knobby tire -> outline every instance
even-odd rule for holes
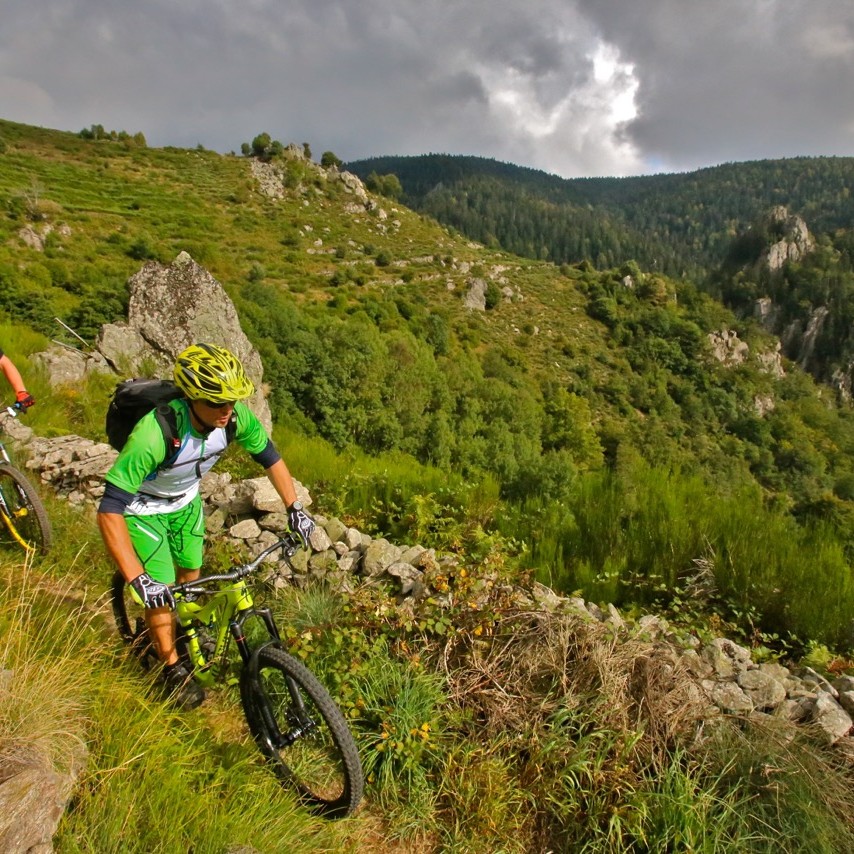
[[[339,818],[352,814],[361,800],[364,784],[363,774],[357,748],[345,719],[326,689],[304,665],[277,645],[269,645],[257,650],[257,681],[252,667],[246,666],[241,673],[240,685],[241,699],[249,727],[261,751],[281,778],[295,787],[304,802],[315,811],[328,818]],[[280,735],[296,735],[292,745],[283,744]],[[297,735],[310,719],[313,728],[303,734]],[[301,713],[299,703],[305,704]]]
[[[4,519],[0,531],[0,536],[5,536],[28,550],[37,551],[43,554],[49,550],[52,544],[52,527],[45,508],[35,489],[22,472],[11,465],[0,462],[0,490],[12,516]]]

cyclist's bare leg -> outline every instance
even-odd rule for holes
[[[174,664],[179,660],[175,644],[175,618],[173,612],[167,607],[150,609],[145,610],[145,618],[157,655],[164,664]]]
[[[179,659],[175,644],[176,630],[174,613],[168,608],[159,608],[155,609],[146,609],[145,618],[156,651],[162,663],[168,665],[175,664]],[[179,583],[196,580],[200,576],[201,569],[192,569],[178,568],[177,573]]]

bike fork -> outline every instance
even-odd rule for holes
[[[250,657],[244,666],[248,668],[256,699],[256,707],[265,724],[265,731],[269,734],[271,743],[276,750],[290,746],[300,739],[312,733],[316,728],[316,724],[307,713],[299,688],[293,680],[286,676],[285,679],[290,700],[286,712],[286,717],[291,726],[286,732],[282,732],[271,707],[271,702],[267,692],[261,682],[258,664],[258,651],[264,647],[260,647]],[[278,645],[278,641],[270,641],[267,645]]]

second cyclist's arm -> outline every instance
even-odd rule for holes
[[[25,391],[25,387],[22,376],[12,361],[4,354],[0,354],[0,366],[7,380],[17,394]]]

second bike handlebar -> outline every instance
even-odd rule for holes
[[[4,407],[5,413],[11,417],[17,418],[26,411],[24,407],[19,403],[15,403]]]
[[[263,550],[250,562],[237,567],[232,572],[203,576],[196,580],[170,586],[172,593],[204,592],[205,588],[212,583],[238,580],[246,577],[256,571],[267,556],[280,548],[287,560],[301,548],[301,542],[293,533],[288,533],[275,543]]]

